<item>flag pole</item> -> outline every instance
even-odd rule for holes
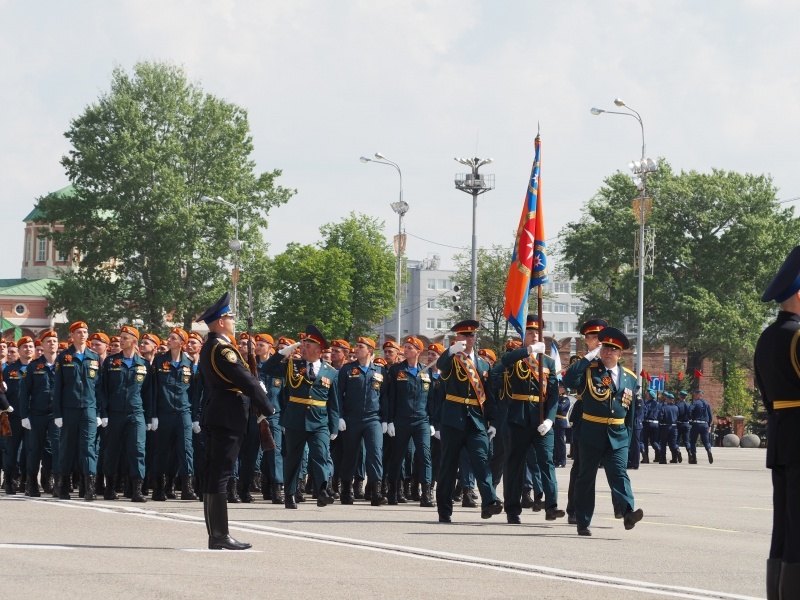
[[[543,373],[543,365],[545,353],[538,362],[539,399],[539,424],[543,423],[544,419],[544,404],[545,400],[543,390],[544,386]],[[542,316],[543,306],[543,295],[542,286],[540,283],[537,287],[537,311],[539,322],[539,332],[541,332],[541,336],[540,342],[544,343],[544,321]]]

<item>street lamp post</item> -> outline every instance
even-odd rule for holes
[[[465,174],[457,174],[455,180],[456,188],[472,195],[473,199],[472,214],[471,295],[470,318],[477,320],[477,243],[476,230],[477,196],[494,188],[494,175],[480,175],[477,170],[482,166],[492,162],[492,158],[481,159],[477,157],[472,158],[454,157],[456,161],[471,168],[471,173]]]
[[[645,248],[645,224],[649,211],[650,204],[646,195],[646,176],[657,169],[657,163],[645,157],[646,153],[646,148],[643,122],[639,113],[629,106],[620,98],[616,98],[613,103],[618,107],[623,107],[631,112],[609,111],[597,108],[591,108],[592,115],[611,114],[628,116],[637,120],[640,125],[642,140],[641,160],[632,162],[629,166],[635,175],[640,177],[639,195],[638,202],[634,200],[634,212],[637,217],[639,225],[638,264],[638,295],[637,318],[636,366],[637,380],[641,387],[642,381],[643,356],[644,310],[644,278],[646,253]]]
[[[402,257],[404,253],[405,245],[405,238],[402,232],[403,218],[410,208],[408,204],[403,199],[403,194],[402,173],[398,164],[384,157],[380,152],[375,152],[375,159],[371,159],[364,156],[359,157],[362,163],[372,162],[372,163],[392,166],[396,169],[399,175],[400,186],[399,191],[399,200],[390,204],[394,212],[398,214],[398,233],[395,244],[395,249],[397,257],[396,266],[396,300],[397,322],[397,331],[396,340],[399,345],[402,335],[401,311],[402,305]]]
[[[237,291],[239,275],[239,253],[243,245],[239,238],[239,215],[238,206],[230,202],[225,200],[220,196],[213,197],[203,196],[199,199],[206,202],[222,204],[234,210],[235,214],[235,240],[229,240],[229,248],[234,251],[234,266],[232,279],[233,285],[233,308],[234,314],[238,314],[238,298]]]

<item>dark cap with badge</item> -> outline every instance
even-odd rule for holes
[[[230,300],[230,294],[226,291],[222,297],[204,311],[200,316],[196,318],[195,322],[205,322],[207,325],[221,318],[223,315],[231,313]]]
[[[534,314],[528,314],[526,318],[526,329],[534,329],[538,330],[540,324],[539,320],[539,316]]]
[[[587,321],[581,326],[580,331],[580,335],[595,334],[597,333],[609,326],[609,323],[603,319],[595,318]]]
[[[310,324],[306,326],[304,340],[308,342],[314,342],[320,345],[323,350],[328,349],[328,345],[327,341],[323,335],[316,326]]]
[[[779,303],[784,302],[800,290],[800,246],[796,246],[785,259],[778,272],[768,286],[761,298],[762,302],[768,302],[773,300]]]
[[[457,334],[467,335],[474,334],[480,326],[479,322],[475,320],[468,319],[458,322],[450,329]]]
[[[630,343],[626,335],[618,329],[613,327],[605,327],[598,332],[598,340],[603,345],[613,347],[624,351],[630,347]]]

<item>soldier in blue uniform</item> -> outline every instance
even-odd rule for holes
[[[259,378],[266,388],[269,399],[275,410],[267,419],[276,447],[275,449],[263,451],[260,465],[262,478],[262,496],[264,500],[269,500],[274,504],[284,504],[283,458],[282,454],[283,446],[283,435],[279,420],[280,420],[281,392],[284,380],[280,377],[270,377],[264,370],[265,363],[274,352],[274,338],[268,333],[255,334],[255,348]]]
[[[697,387],[693,392],[692,404],[690,406],[691,429],[688,439],[689,464],[697,464],[696,447],[697,436],[699,435],[702,443],[706,450],[709,464],[713,464],[713,457],[711,449],[710,434],[713,417],[711,408],[707,401],[703,398],[703,392]]]
[[[353,480],[363,441],[365,449],[366,471],[370,487],[371,505],[378,506],[387,503],[381,492],[381,482],[383,478],[383,436],[387,429],[388,412],[385,393],[387,383],[385,369],[372,361],[376,344],[373,339],[361,336],[355,345],[356,361],[345,363],[339,371],[337,387],[339,416],[338,429],[341,435],[342,455],[340,470],[341,484],[341,504],[353,504]],[[390,479],[390,492],[395,487]]]
[[[86,345],[88,337],[88,327],[85,322],[79,321],[71,324],[69,329],[73,343],[56,357],[55,368],[53,404],[54,423],[60,428],[59,453],[59,465],[62,475],[62,482],[59,499],[70,499],[69,479],[66,475],[71,472],[76,452],[79,459],[79,468],[84,478],[84,500],[89,501],[96,500],[95,483],[97,464],[97,430],[102,421],[98,413],[96,389],[100,375],[99,356]]]
[[[691,425],[690,407],[686,400],[688,394],[685,390],[681,390],[678,394],[676,405],[678,407],[677,440],[678,446],[680,447],[682,443],[687,449],[688,454],[689,444],[688,440],[690,435]]]
[[[652,446],[655,452],[654,462],[658,462],[661,452],[661,445],[659,439],[659,421],[660,405],[656,399],[656,392],[652,392],[644,403],[643,441],[642,464],[649,464],[649,446]]]
[[[228,292],[197,318],[196,322],[204,321],[209,329],[208,337],[200,352],[200,368],[205,386],[205,401],[202,411],[201,422],[205,443],[205,461],[202,475],[204,511],[210,549],[244,550],[252,546],[248,543],[242,543],[232,538],[229,533],[227,507],[228,482],[232,476],[235,462],[246,431],[251,404],[255,405],[264,418],[274,412],[273,408],[259,380],[249,372],[246,360],[241,355],[234,344],[235,328],[235,318],[230,309]]]
[[[182,481],[181,500],[196,500],[197,497],[192,487],[192,476],[194,470],[192,436],[192,406],[189,394],[193,370],[193,362],[181,349],[188,339],[188,334],[181,328],[172,328],[167,339],[168,352],[156,355],[146,377],[143,396],[145,403],[149,404],[148,414],[152,414],[151,423],[152,430],[156,432],[154,469],[155,481],[152,500],[163,501],[167,499],[165,487],[167,476],[171,480],[175,473],[168,471],[170,453],[174,448]]]
[[[305,448],[308,443],[308,460],[317,493],[317,506],[324,507],[335,501],[332,492],[328,487],[328,482],[332,474],[329,461],[330,453],[330,440],[337,438],[339,416],[337,403],[338,373],[331,365],[321,360],[322,350],[328,346],[326,339],[314,325],[308,325],[303,340],[285,347],[269,358],[263,369],[267,375],[282,378],[285,403],[282,407],[281,425],[285,430],[284,441],[286,448],[286,455],[284,459],[285,509],[297,509],[295,497]],[[290,358],[299,346],[301,359]]]
[[[27,443],[27,482],[26,489],[29,496],[36,497],[40,496],[37,480],[39,469],[48,448],[54,457],[53,464],[54,487],[60,485],[60,470],[57,459],[58,455],[59,431],[53,420],[53,394],[55,374],[54,366],[58,348],[58,339],[55,331],[47,330],[41,334],[43,354],[29,364],[20,389],[20,413],[22,426],[28,430]],[[43,483],[49,480],[50,475],[44,467],[42,477]]]
[[[767,564],[767,600],[800,598],[800,367],[800,258],[800,246],[796,246],[789,254],[778,272],[761,298],[763,302],[775,301],[781,306],[776,320],[763,331],[757,343],[754,357],[755,379],[767,412],[767,445],[766,466],[771,469],[773,489],[773,523],[771,544]]]
[[[590,526],[595,506],[595,482],[598,468],[602,460],[611,489],[614,506],[621,511],[626,531],[632,529],[643,516],[642,509],[634,509],[634,500],[626,468],[635,408],[633,402],[637,378],[633,372],[619,365],[620,352],[630,346],[626,336],[616,328],[605,327],[597,334],[601,345],[569,368],[563,378],[565,385],[578,391],[582,399],[582,419],[580,435],[581,466],[575,488],[575,499],[578,535],[591,536]]]
[[[441,463],[436,492],[436,500],[440,522],[450,523],[453,505],[452,493],[461,449],[466,447],[472,468],[481,496],[481,517],[487,519],[502,512],[503,506],[496,496],[488,463],[489,441],[496,435],[496,429],[493,425],[496,411],[496,400],[490,385],[488,363],[477,356],[474,348],[476,332],[480,324],[474,320],[464,320],[451,327],[456,334],[456,341],[437,361],[443,388],[443,400],[438,408],[437,421],[440,427],[441,441]]]
[[[507,417],[508,443],[503,495],[508,524],[520,524],[522,488],[525,468],[531,450],[540,474],[545,501],[546,520],[554,520],[566,514],[557,507],[558,494],[553,457],[554,438],[553,423],[556,419],[558,400],[558,383],[554,360],[545,354],[545,344],[539,341],[539,315],[527,315],[525,337],[521,348],[504,354],[499,362],[492,368],[492,378],[496,381],[502,378],[504,400],[507,404]],[[544,402],[543,419],[540,423],[540,401]],[[540,362],[543,380],[539,380]]]
[[[675,395],[669,392],[665,392],[661,395],[665,400],[660,409],[659,414],[659,434],[661,449],[661,454],[659,460],[659,464],[667,464],[666,455],[667,447],[669,447],[671,454],[671,458],[670,463],[675,463],[682,462],[680,451],[677,440],[678,407],[674,404]]]
[[[117,500],[117,495],[113,486],[124,443],[124,454],[132,484],[131,497],[132,502],[146,502],[142,492],[142,485],[145,473],[145,441],[146,423],[152,416],[142,398],[142,392],[149,366],[146,360],[136,352],[140,335],[136,328],[126,325],[120,329],[120,352],[107,357],[103,363],[97,393],[100,415],[107,430],[103,452],[104,472],[107,479],[104,494],[104,500]]]
[[[559,392],[556,416],[556,420],[554,424],[555,433],[554,446],[554,463],[556,468],[562,468],[566,466],[567,450],[566,432],[568,428],[567,413],[570,407],[570,400],[567,395],[567,391],[563,384],[559,384]]]
[[[20,394],[29,364],[34,356],[35,348],[32,338],[28,336],[22,336],[17,342],[18,358],[10,363],[6,363],[3,368],[3,380],[7,386],[6,393],[7,402],[16,410],[9,415],[9,423],[11,430],[11,435],[0,439],[0,444],[4,446],[3,467],[5,472],[4,487],[7,495],[17,494],[14,479],[21,477],[19,492],[26,492],[26,478],[27,472],[26,461],[28,430],[23,426],[20,407]],[[18,462],[17,458],[21,454],[23,459]],[[38,481],[36,487],[38,494]]]
[[[637,387],[635,394],[634,401],[635,406],[634,419],[633,435],[629,449],[628,460],[628,468],[635,470],[639,468],[640,460],[644,452],[643,436],[644,416],[644,405],[641,393],[641,388]]]
[[[404,352],[405,360],[390,367],[386,395],[388,399],[388,432],[392,440],[392,447],[389,454],[390,460],[388,467],[389,503],[397,503],[397,489],[395,484],[400,478],[401,464],[409,444],[409,440],[413,440],[417,476],[422,486],[420,507],[435,507],[431,489],[432,475],[430,444],[432,429],[430,418],[431,375],[421,369],[419,363],[420,354],[425,347],[421,340],[409,335],[404,341]]]

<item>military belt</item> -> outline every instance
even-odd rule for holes
[[[557,415],[556,414],[557,418],[563,419],[567,419],[567,416],[563,415]]]
[[[697,424],[706,424],[709,422],[702,420],[693,420],[692,423]]]
[[[678,421],[678,424],[687,424],[690,422],[688,421]]]
[[[800,407],[800,400],[782,400],[778,401],[773,401],[773,408],[778,410],[783,409],[796,408]]]
[[[305,398],[290,396],[288,401],[300,404],[315,406],[319,407],[323,407],[327,405],[327,401],[323,400],[318,400],[310,398]]]
[[[583,419],[592,422],[610,425],[620,425],[624,424],[624,418],[613,418],[599,417],[583,413]]]
[[[659,424],[659,421],[655,420],[646,420],[647,423],[655,424]]]
[[[522,401],[539,402],[539,396],[532,394],[525,395],[527,394],[511,394],[511,398],[515,400]]]
[[[445,399],[457,403],[464,404],[472,406],[481,406],[477,399],[462,397],[450,394],[446,394]]]

